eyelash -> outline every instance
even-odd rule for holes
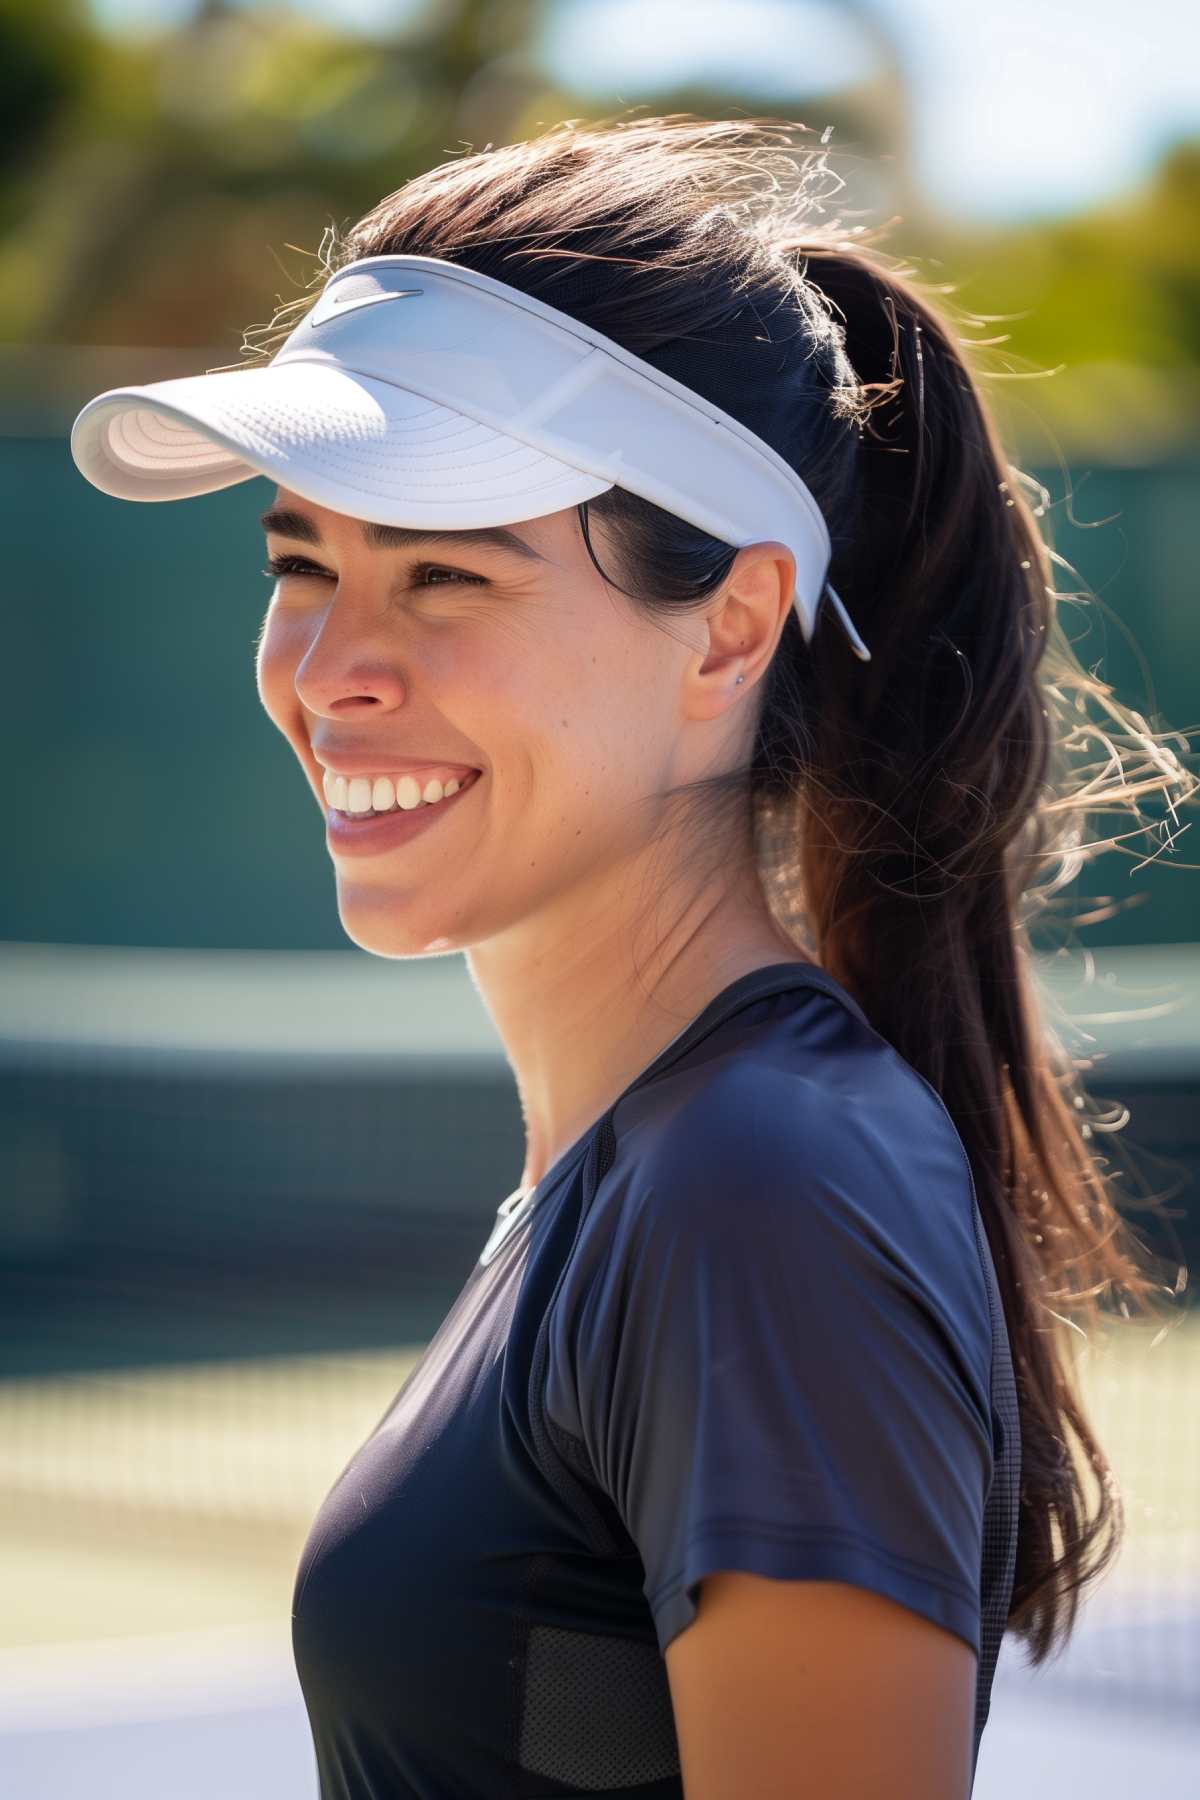
[[[261,572],[266,576],[277,578],[290,574],[313,576],[325,579],[333,578],[306,558],[288,554],[278,554],[269,557]],[[455,581],[476,584],[484,584],[485,578],[427,563],[418,563],[413,570],[413,578],[418,586],[438,586],[444,584],[423,579],[433,573],[448,575]]]

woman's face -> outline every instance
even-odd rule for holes
[[[270,557],[285,560],[264,621],[257,666],[259,692],[268,714],[292,746],[326,826],[342,924],[353,942],[380,955],[400,957],[468,948],[540,917],[570,920],[571,905],[646,847],[662,814],[650,796],[699,771],[682,768],[680,678],[705,639],[702,620],[683,621],[677,634],[638,617],[629,601],[605,584],[588,556],[574,507],[504,528],[514,543],[490,541],[486,531],[468,531],[455,540],[377,527],[368,543],[362,522],[279,488],[271,510],[302,517],[265,523]],[[371,784],[370,801],[390,806],[389,780],[409,803],[455,777],[464,785],[450,797],[354,821],[338,808],[368,805],[366,785],[325,794],[325,771]],[[591,536],[601,564],[616,574],[609,542],[597,520]]]

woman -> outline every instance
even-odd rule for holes
[[[828,171],[775,124],[671,117],[562,129],[433,169],[380,202],[342,241],[267,364],[102,394],[79,414],[72,449],[90,480],[129,499],[183,498],[264,473],[278,485],[264,520],[275,584],[258,651],[259,692],[323,810],[344,929],[359,946],[391,958],[463,952],[514,1070],[528,1138],[521,1180],[424,1358],[322,1504],[296,1574],[292,1636],[327,1800],[556,1795],[959,1800],[970,1792],[1005,1626],[1041,1661],[1071,1628],[1079,1590],[1116,1552],[1120,1503],[1050,1322],[1106,1287],[1148,1293],[1035,1010],[1026,939],[1029,882],[1070,794],[1049,721],[1074,678],[1066,642],[1051,646],[1057,686],[1039,676],[1054,618],[1048,555],[946,320],[881,258],[806,220]],[[1095,1515],[1066,1445],[1069,1430],[1100,1481]],[[1156,744],[1160,786],[1179,789],[1181,766]]]

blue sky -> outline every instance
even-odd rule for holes
[[[736,72],[750,107],[760,98],[771,111],[800,91],[819,93],[869,70],[873,52],[853,12],[873,13],[895,30],[914,98],[917,173],[930,198],[950,213],[997,221],[1075,208],[1135,186],[1174,136],[1200,133],[1200,5],[1165,0],[995,0],[863,0],[854,8],[837,0],[560,0],[548,8],[544,52],[550,70],[579,90],[634,103],[650,100],[665,84],[689,73]],[[298,9],[338,20],[347,28],[375,29],[410,15],[420,0],[293,0]],[[192,10],[185,0],[92,0],[93,15],[116,27],[169,23]]]

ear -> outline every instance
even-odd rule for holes
[[[740,548],[725,579],[701,620],[707,631],[707,650],[699,652],[687,672],[685,702],[687,716],[698,719],[716,717],[747,694],[768,668],[792,605],[795,582],[795,557],[780,541],[764,541]]]

